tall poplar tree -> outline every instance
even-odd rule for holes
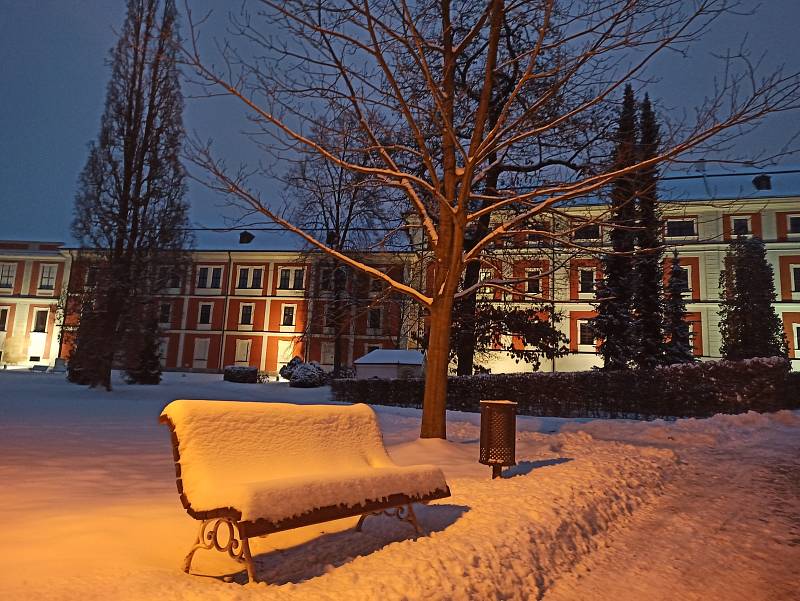
[[[637,237],[638,251],[634,259],[634,279],[633,305],[636,340],[635,362],[638,368],[651,369],[663,362],[664,348],[662,293],[663,272],[662,267],[663,254],[662,245],[662,222],[658,206],[658,169],[654,166],[641,168],[637,173],[638,221]],[[657,156],[660,139],[659,127],[648,96],[646,94],[640,108],[640,131],[638,149],[638,161],[647,161]]]
[[[774,308],[775,294],[773,271],[767,260],[764,243],[758,238],[747,239],[740,237],[730,244],[725,260],[725,267],[720,275],[720,332],[722,337],[721,354],[725,359],[738,360],[759,357],[787,357],[787,344],[781,321]]]
[[[593,321],[593,327],[600,340],[599,353],[603,359],[604,369],[613,370],[626,369],[630,364],[635,340],[631,326],[632,320],[632,293],[633,255],[636,233],[636,209],[637,173],[633,172],[616,178],[611,189],[611,202],[609,220],[612,252],[604,255],[603,260],[604,279],[597,286],[597,316]],[[629,83],[625,88],[616,135],[616,145],[613,168],[618,171],[637,164],[636,103],[632,87]]]
[[[70,362],[71,380],[111,388],[111,368],[116,358],[136,374],[144,350],[152,347],[152,331],[145,336],[139,324],[156,323],[154,295],[167,286],[165,280],[179,273],[192,239],[187,231],[188,205],[185,201],[185,173],[179,159],[184,133],[182,119],[183,101],[179,84],[177,14],[174,0],[128,0],[126,19],[111,55],[112,74],[107,88],[105,108],[97,140],[89,145],[89,156],[81,174],[74,208],[73,235],[87,251],[80,262],[93,265],[96,275],[79,300],[81,320]]]

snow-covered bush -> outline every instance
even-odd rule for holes
[[[226,381],[241,383],[257,383],[258,379],[258,370],[256,367],[228,365],[224,368],[223,379]]]
[[[294,371],[298,366],[303,364],[302,360],[299,356],[295,356],[284,366],[279,370],[279,376],[285,380],[291,380],[292,375]]]
[[[327,382],[327,375],[321,367],[315,362],[310,363],[302,363],[293,370],[290,380],[290,387],[307,388],[312,388],[322,386]]]
[[[719,413],[735,414],[750,411],[774,411],[780,409],[800,408],[800,398],[787,392],[791,387],[787,361],[777,358],[737,361],[717,361],[678,365],[652,370],[637,370],[499,374],[453,377],[449,378],[447,409],[478,412],[480,399],[506,399],[518,402],[518,413],[526,415],[565,417],[624,417],[649,419],[663,417],[706,417]],[[334,399],[345,402],[359,402],[421,408],[424,388],[424,379],[383,380],[379,379],[361,380],[348,379],[332,381]]]

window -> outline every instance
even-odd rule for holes
[[[7,326],[8,314],[8,308],[4,307],[0,309],[0,331],[6,331]]]
[[[789,215],[788,220],[787,226],[788,224],[787,232],[790,234],[800,234],[800,215]]]
[[[740,235],[745,236],[750,234],[750,219],[747,217],[732,217],[732,231],[733,235],[738,236]]]
[[[98,271],[98,267],[89,267],[86,272],[85,283],[85,287],[94,287],[97,283]]]
[[[0,288],[13,288],[16,270],[16,264],[10,263],[0,263]]]
[[[263,268],[258,268],[240,267],[238,273],[237,289],[260,289],[262,286],[262,280]]]
[[[39,290],[53,290],[54,288],[57,268],[57,265],[41,265],[39,285]]]
[[[253,325],[253,314],[254,304],[240,304],[240,314],[239,325]]]
[[[161,303],[159,309],[159,323],[164,324],[169,324],[171,320],[171,303]]]
[[[293,326],[295,322],[295,305],[284,305],[281,325],[286,326]]]
[[[800,266],[792,266],[792,292],[800,292]]]
[[[294,271],[293,284],[292,288],[295,290],[300,290],[304,289],[305,269],[301,268],[302,269],[295,269]]]
[[[577,228],[572,236],[576,240],[595,240],[600,239],[600,226],[597,224],[588,224]]]
[[[334,342],[324,341],[321,344],[321,363],[324,364],[329,365],[334,363]]]
[[[689,283],[690,279],[689,269],[686,267],[680,267],[678,271],[675,272],[675,277],[677,281],[678,288],[681,292],[685,293],[690,291]]]
[[[49,312],[47,309],[36,309],[34,315],[33,332],[46,332],[47,321]]]
[[[383,281],[376,278],[370,278],[370,292],[381,292],[384,287]]]
[[[541,272],[538,270],[527,270],[526,273],[526,293],[539,294],[541,290],[540,279]]]
[[[321,270],[320,277],[320,286],[321,290],[328,291],[332,290],[332,271],[329,267]]]
[[[198,274],[197,289],[219,289],[221,285],[222,267],[202,267],[198,269]]]
[[[240,340],[242,339],[236,341],[235,354],[235,364],[247,364],[249,361],[249,354],[250,350],[251,342],[250,340]]]
[[[211,271],[211,288],[216,289],[221,287],[221,283],[222,267],[214,267]]]
[[[179,274],[174,270],[170,270],[167,281],[168,283],[168,288],[176,289],[181,287],[181,279]]]
[[[668,219],[666,222],[666,237],[689,237],[696,236],[696,221],[693,219]]]
[[[381,308],[369,308],[368,313],[368,328],[372,330],[380,330],[382,326],[382,313]]]
[[[210,303],[201,303],[199,306],[199,310],[198,323],[204,325],[209,325],[211,322],[213,305]]]
[[[594,347],[596,338],[594,330],[588,321],[583,320],[578,322],[578,342],[579,346],[590,346]]]
[[[291,271],[290,269],[280,269],[278,289],[289,289],[290,285]]]
[[[593,269],[579,269],[579,293],[586,294],[594,293],[595,289],[595,273]]]
[[[796,351],[800,351],[800,324],[793,324],[794,340],[794,348]]]
[[[537,245],[545,241],[546,237],[540,233],[528,233],[526,236],[526,241],[528,245],[532,246]],[[536,230],[543,232],[549,231],[549,228],[545,224],[541,223],[531,223],[529,229]]]

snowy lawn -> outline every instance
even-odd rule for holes
[[[221,375],[171,374],[157,387],[118,386],[111,394],[70,385],[57,375],[0,372],[0,501],[5,519],[0,548],[0,589],[6,599],[381,599],[796,599],[796,566],[800,564],[800,461],[800,414],[788,413],[649,423],[518,418],[517,465],[502,480],[490,481],[490,468],[477,464],[478,415],[457,413],[448,414],[449,441],[418,441],[419,411],[377,408],[387,448],[397,464],[432,463],[443,468],[454,496],[419,509],[418,517],[431,536],[414,540],[410,526],[387,518],[368,518],[363,533],[353,532],[354,518],[257,539],[252,542],[259,577],[268,582],[243,586],[240,568],[221,554],[199,551],[192,569],[211,576],[233,575],[234,582],[184,575],[178,568],[196,533],[197,523],[186,515],[177,497],[168,432],[156,419],[163,406],[175,397],[316,403],[328,401],[328,389],[290,389],[284,384],[250,385],[221,382]]]

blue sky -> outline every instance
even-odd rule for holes
[[[47,239],[71,242],[69,227],[77,178],[86,158],[86,144],[97,135],[109,71],[106,61],[115,39],[114,29],[123,22],[125,6],[124,0],[0,0],[0,191],[0,239]],[[647,87],[650,94],[665,111],[691,110],[708,90],[718,64],[711,54],[737,48],[744,37],[757,56],[766,52],[765,68],[783,63],[790,72],[800,70],[800,36],[796,35],[800,16],[800,3],[796,0],[770,0],[761,4],[756,16],[726,17],[685,58],[675,54],[663,55],[652,67],[660,81]],[[240,153],[234,160],[254,159],[233,142],[238,127],[232,124],[236,114],[220,104],[225,101],[187,99],[185,118],[186,128],[217,139],[227,154]],[[758,131],[739,142],[739,152],[746,153],[776,149],[800,128],[800,115],[794,113],[771,119]],[[194,182],[189,186],[193,221],[199,225],[220,225],[226,211],[218,199]],[[228,3],[196,0],[190,3],[197,14],[214,7],[210,31],[222,32]],[[295,241],[285,234],[260,233],[253,248],[289,248]],[[203,234],[198,241],[200,247],[236,247],[235,234]],[[756,2],[743,2],[749,9],[760,5]]]

